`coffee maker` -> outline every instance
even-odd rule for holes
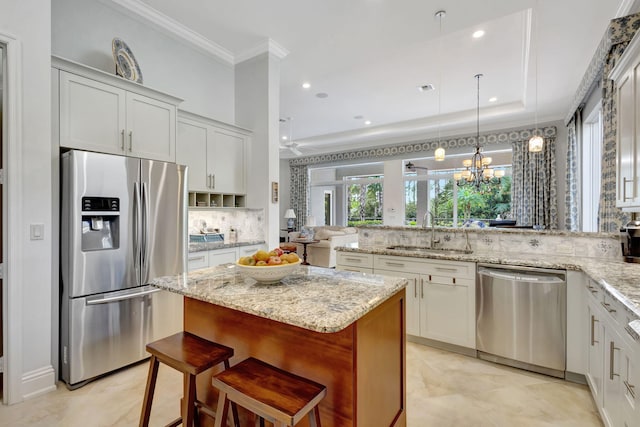
[[[640,220],[636,219],[636,214],[632,213],[632,218],[621,230],[621,239],[623,258],[625,262],[640,263]]]

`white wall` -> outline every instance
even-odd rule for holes
[[[279,246],[279,208],[280,202],[272,203],[271,198],[271,184],[279,181],[279,118],[280,96],[280,60],[271,54],[264,54],[236,65],[236,117],[238,125],[253,130],[251,145],[248,151],[248,162],[247,205],[253,208],[262,208],[265,212],[265,239],[269,248]]]
[[[21,63],[20,86],[12,88],[10,81],[8,92],[16,88],[13,94],[19,99],[18,112],[22,115],[18,128],[4,130],[15,133],[16,145],[4,153],[4,167],[9,176],[7,184],[9,201],[18,201],[6,207],[12,220],[7,229],[8,248],[5,261],[8,277],[4,284],[8,289],[9,300],[4,302],[7,309],[9,336],[5,338],[5,358],[8,365],[4,376],[6,383],[4,398],[6,403],[14,403],[55,388],[54,372],[51,363],[52,263],[51,176],[51,142],[50,79],[51,15],[50,2],[43,0],[20,1],[0,0],[0,34],[15,38],[19,47],[18,57]],[[29,224],[44,224],[44,240],[29,240]],[[9,68],[16,65],[15,58],[9,57]],[[6,117],[11,126],[15,117]]]
[[[234,71],[232,66],[197,50],[183,42],[170,37],[140,22],[99,0],[52,0],[52,54],[109,72],[116,73],[111,49],[112,39],[118,37],[125,41],[132,51],[140,66],[144,81],[144,85],[184,99],[179,108],[228,123],[234,123]]]
[[[384,225],[395,226],[400,226],[404,225],[405,211],[405,195],[404,191],[388,191],[392,189],[404,190],[404,173],[402,160],[390,160],[384,162],[384,190],[384,202],[383,221]]]

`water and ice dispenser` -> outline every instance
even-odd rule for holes
[[[82,197],[82,234],[81,245],[82,251],[90,251],[116,249],[119,247],[119,238],[120,202],[118,198],[112,197]]]

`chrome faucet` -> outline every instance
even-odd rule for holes
[[[464,231],[465,237],[465,246],[464,250],[470,253],[472,252],[471,246],[469,241],[468,230],[465,229]]]
[[[425,215],[425,220],[427,214],[430,216],[431,220],[431,228],[430,249],[434,249],[436,244],[441,242],[439,238],[435,239],[435,217],[433,213],[434,212],[428,211]]]

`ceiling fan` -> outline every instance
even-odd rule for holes
[[[292,136],[292,122],[291,124],[292,118],[288,117],[285,119],[281,118],[280,123],[289,122],[289,135],[282,135],[280,143],[280,149],[284,150],[288,150],[295,155],[299,156],[303,154],[298,148],[298,143],[294,142]]]

